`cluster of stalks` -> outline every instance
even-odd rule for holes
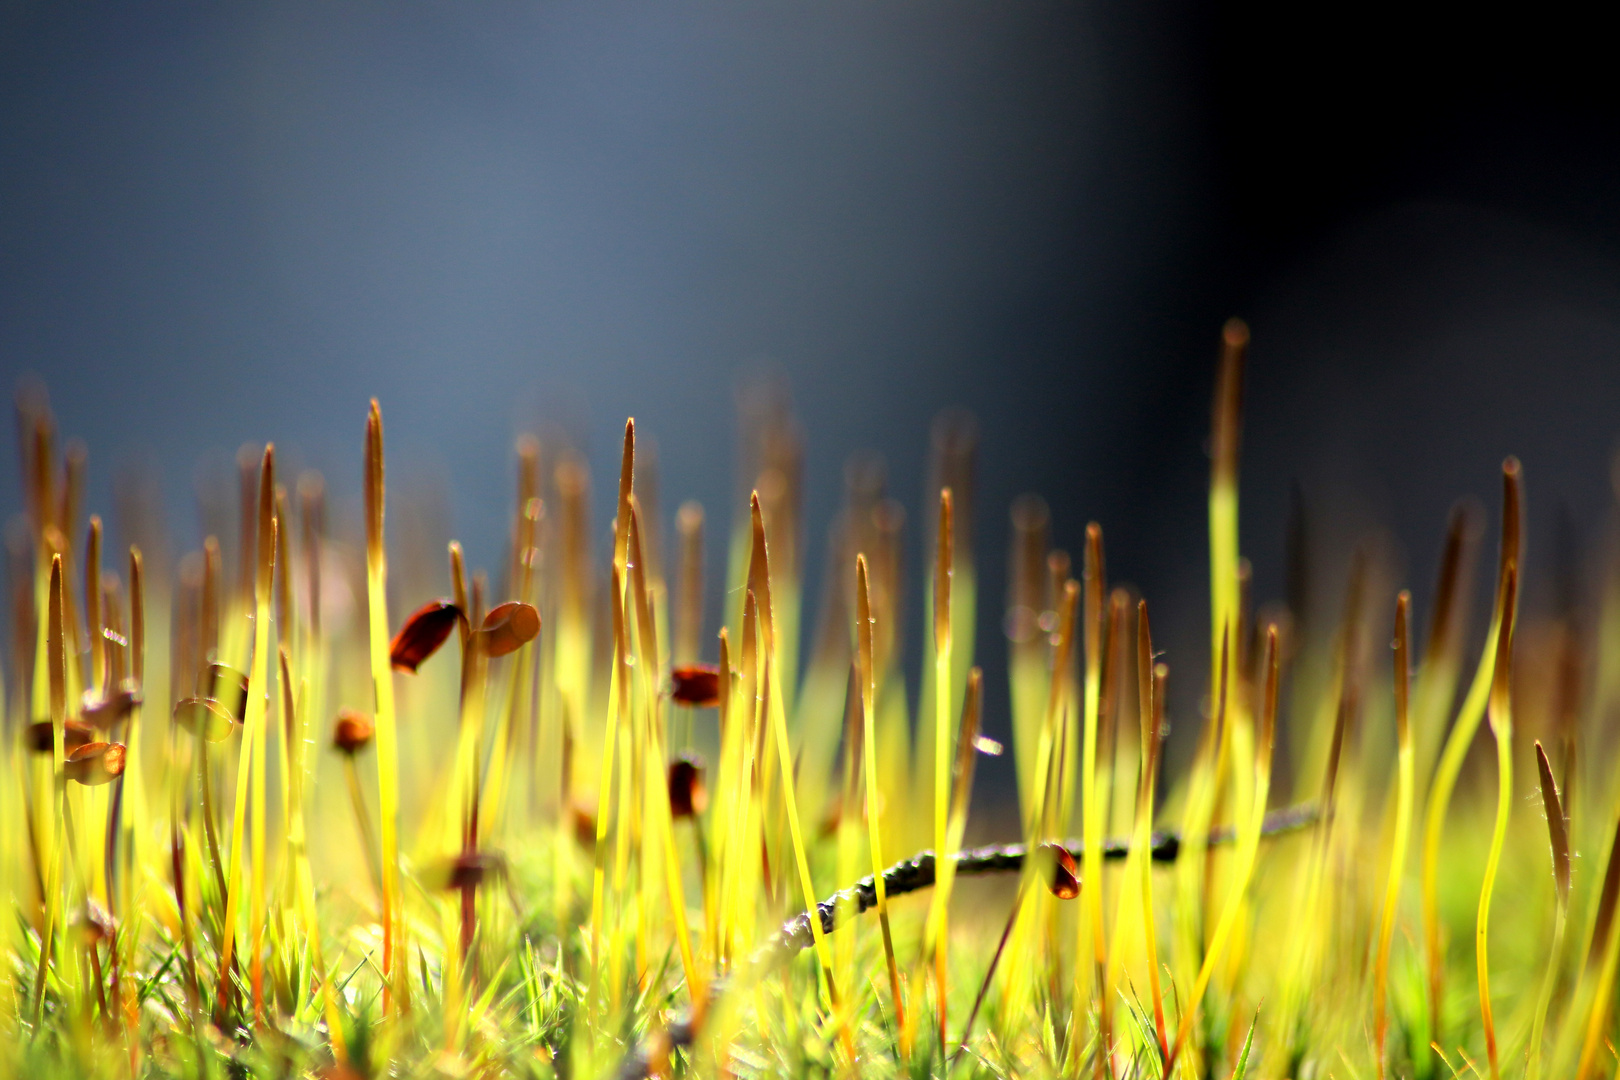
[[[281,481],[271,445],[239,454],[239,513],[205,492],[201,548],[171,564],[160,517],[136,489],[120,497],[117,524],[128,551],[111,552],[99,517],[82,518],[89,457],[77,442],[62,450],[42,391],[25,387],[17,409],[25,506],[8,533],[12,648],[4,660],[0,894],[11,905],[0,938],[0,1074],[46,1077],[763,1075],[1164,1077],[1609,1076],[1616,1071],[1614,989],[1620,963],[1620,787],[1605,759],[1620,698],[1620,568],[1584,594],[1567,566],[1551,610],[1521,620],[1524,515],[1520,464],[1504,463],[1493,602],[1482,637],[1468,619],[1483,512],[1458,504],[1425,615],[1375,545],[1355,549],[1336,620],[1321,618],[1321,588],[1291,588],[1287,604],[1256,606],[1237,539],[1244,325],[1224,329],[1211,432],[1209,655],[1166,657],[1154,649],[1147,599],[1107,579],[1102,528],[1089,524],[1077,559],[1052,545],[1045,504],[1030,496],[1014,504],[1005,620],[1016,813],[982,815],[1004,843],[965,850],[977,758],[1003,749],[979,730],[990,691],[975,664],[974,427],[956,413],[935,426],[918,701],[903,675],[903,514],[871,460],[850,466],[846,507],[831,528],[815,633],[806,637],[798,429],[780,401],[752,402],[744,414],[743,493],[723,582],[705,583],[705,512],[681,505],[667,552],[655,468],[626,423],[610,532],[590,522],[591,471],[568,445],[520,439],[509,548],[495,572],[473,571],[421,507],[388,517],[382,413],[374,400],[363,426],[363,521],[330,520],[320,476]],[[1199,692],[1175,775],[1163,775],[1171,667]],[[1336,578],[1303,527],[1290,538],[1291,581]],[[723,625],[706,634],[706,596],[724,596]]]

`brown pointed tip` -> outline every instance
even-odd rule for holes
[[[29,725],[25,734],[26,745],[35,753],[48,754],[54,752],[54,730],[51,721],[39,721]],[[95,731],[88,725],[76,720],[67,720],[65,726],[65,750],[69,752],[94,741]]]
[[[1555,881],[1561,903],[1567,903],[1570,889],[1570,849],[1567,820],[1546,753],[1538,739],[1535,744],[1539,777],[1553,857]]]
[[[531,605],[518,601],[509,601],[492,608],[484,619],[479,631],[487,655],[493,657],[503,656],[513,652],[536,637],[540,631],[541,619],[537,610]]]
[[[410,615],[393,638],[390,647],[390,663],[395,670],[415,674],[419,666],[435,653],[442,646],[458,623],[466,619],[460,607],[448,600],[436,599],[425,604]]]
[[[677,819],[694,817],[702,814],[707,807],[708,799],[704,776],[704,768],[701,759],[691,754],[683,754],[670,763],[667,779],[669,800],[672,814]]]
[[[77,748],[67,756],[64,765],[66,778],[87,786],[105,784],[122,775],[125,765],[126,749],[121,743],[91,742]]]
[[[1223,325],[1222,336],[1223,345],[1230,349],[1240,349],[1246,347],[1250,340],[1250,331],[1246,322],[1240,318],[1232,317]]]
[[[1507,563],[1517,561],[1522,539],[1522,471],[1517,457],[1509,456],[1503,463],[1502,537],[1500,550],[1499,571],[1505,570]]]
[[[718,706],[720,699],[719,665],[700,663],[676,667],[671,670],[671,699],[678,704],[696,708],[704,708]]]
[[[371,717],[360,711],[349,709],[341,709],[338,714],[334,723],[332,743],[333,747],[340,752],[351,756],[361,751],[374,739],[375,727]]]
[[[1080,894],[1081,886],[1075,861],[1072,855],[1063,845],[1052,842],[1041,843],[1036,853],[1040,861],[1039,871],[1046,885],[1053,895],[1062,900],[1074,899]]]

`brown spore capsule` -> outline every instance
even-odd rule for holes
[[[513,652],[536,637],[539,633],[541,622],[539,612],[531,605],[518,601],[509,601],[492,608],[482,622],[479,632],[486,654],[492,657],[499,657]]]
[[[694,755],[682,754],[669,765],[667,782],[671,811],[675,819],[693,817],[703,813],[707,805],[707,793],[702,762]]]
[[[671,698],[675,703],[696,708],[713,707],[719,705],[720,695],[719,666],[711,664],[693,664],[673,668],[671,672]]]
[[[81,718],[84,723],[103,730],[108,730],[116,724],[126,719],[143,700],[138,684],[132,679],[125,679],[116,690],[104,697],[93,692],[87,692],[81,707]]]
[[[471,887],[477,888],[487,881],[504,875],[506,868],[505,859],[499,853],[473,851],[461,853],[441,866],[437,882],[442,888],[453,891]]]
[[[33,752],[45,754],[52,753],[54,748],[54,730],[50,721],[39,721],[29,725],[26,731],[26,743]],[[94,730],[80,721],[68,720],[65,726],[65,750],[69,752],[94,740]]]
[[[1081,887],[1075,861],[1071,853],[1062,845],[1046,841],[1036,851],[1041,864],[1039,870],[1045,883],[1055,897],[1065,900],[1074,899],[1079,895]]]
[[[335,749],[343,753],[352,755],[360,751],[371,742],[375,734],[374,722],[370,716],[356,710],[344,709],[339,711],[334,726],[332,743]]]
[[[458,622],[466,618],[459,606],[447,600],[440,599],[431,601],[419,608],[407,618],[390,645],[390,662],[394,669],[412,674],[443,645]]]
[[[65,760],[64,771],[67,778],[87,786],[92,786],[107,783],[123,774],[125,764],[126,752],[124,745],[116,743],[92,742],[75,749]]]

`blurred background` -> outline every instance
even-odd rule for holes
[[[1457,23],[1379,2],[1312,12],[1250,4],[1032,2],[1008,3],[0,5],[0,384],[37,374],[49,387],[62,432],[89,443],[89,506],[117,526],[115,487],[144,484],[168,509],[164,559],[197,547],[205,526],[197,492],[232,491],[236,447],[274,439],[291,464],[317,467],[355,519],[366,399],[379,397],[386,421],[392,494],[426,510],[391,527],[464,540],[474,563],[499,564],[512,503],[516,435],[560,431],[591,457],[602,545],[624,417],[656,441],[665,516],[690,497],[727,523],[737,502],[737,389],[764,380],[788,394],[804,432],[809,613],[850,454],[881,454],[890,492],[906,503],[915,680],[930,422],[945,407],[966,406],[978,420],[979,655],[990,679],[988,729],[1006,734],[1004,596],[1009,505],[1023,491],[1045,496],[1055,542],[1078,552],[1088,519],[1104,525],[1111,575],[1144,591],[1173,669],[1178,718],[1198,708],[1207,630],[1204,446],[1219,327],[1232,314],[1252,325],[1243,472],[1243,538],[1261,600],[1288,589],[1287,521],[1310,541],[1291,578],[1312,611],[1334,609],[1351,548],[1370,537],[1391,586],[1412,585],[1423,617],[1448,508],[1465,493],[1495,511],[1498,465],[1507,452],[1523,458],[1531,506],[1528,604],[1551,604],[1555,549],[1591,583],[1611,508],[1610,461],[1620,430],[1620,118],[1600,28],[1548,5],[1510,21]],[[0,469],[0,510],[22,510],[16,465]],[[1005,762],[981,773],[1006,790]]]

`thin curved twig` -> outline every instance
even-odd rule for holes
[[[635,1046],[622,1062],[618,1075],[621,1080],[639,1080],[649,1075],[653,1061],[665,1059],[671,1050],[692,1044],[700,1024],[689,1014]],[[812,945],[811,912],[805,911],[786,921],[778,932],[756,951],[740,975],[755,978]],[[814,911],[827,935],[876,905],[875,879],[869,875],[818,903]],[[1022,842],[966,849],[955,854],[957,875],[982,875],[1021,871],[1029,848]],[[892,897],[931,887],[935,881],[935,852],[925,850],[888,868],[883,876],[887,895]],[[1312,803],[1269,812],[1262,823],[1262,836],[1271,837],[1299,830],[1318,821],[1318,808]],[[1173,862],[1179,854],[1182,842],[1179,832],[1159,831],[1151,834],[1149,852],[1154,862]],[[1103,859],[1112,861],[1126,858],[1131,848],[1128,837],[1104,841]],[[1213,828],[1207,841],[1211,847],[1233,841],[1236,828],[1228,825]],[[1083,857],[1084,843],[1078,839],[1064,840],[1064,845],[1077,862]],[[710,1011],[726,987],[719,979],[711,987],[705,1014]]]

